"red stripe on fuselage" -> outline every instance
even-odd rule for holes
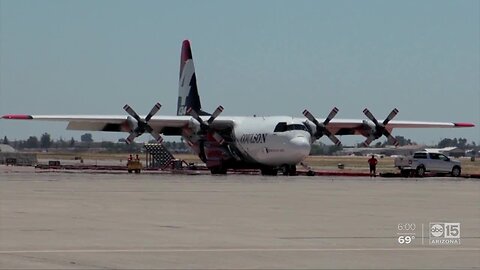
[[[8,114],[10,115],[6,115],[2,116],[3,119],[7,119],[22,120],[30,120],[34,118],[30,115],[18,114]]]

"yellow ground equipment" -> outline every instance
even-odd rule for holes
[[[132,173],[133,172],[137,173],[137,174],[141,172],[141,170],[143,167],[142,163],[138,160],[129,160],[127,163],[127,167],[128,173]]]

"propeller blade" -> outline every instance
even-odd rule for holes
[[[317,127],[321,125],[320,124],[316,119],[309,111],[305,109],[303,112],[303,115],[309,120],[314,123]]]
[[[187,109],[187,114],[189,114],[202,125],[203,125],[207,126],[206,125],[202,118],[201,119],[197,112],[190,107],[190,108]]]
[[[391,144],[395,146],[396,148],[399,144],[399,143],[395,137],[393,137],[389,131],[385,130],[383,134],[387,137]]]
[[[148,122],[151,118],[154,115],[160,110],[161,106],[161,104],[160,103],[156,103],[147,116],[146,115],[145,121]]]
[[[329,114],[323,123],[325,125],[327,125],[333,118],[338,112],[339,111],[337,107],[334,107]]]
[[[126,142],[127,144],[131,144],[137,136],[138,136],[136,132],[131,132],[129,136],[126,138]]]
[[[334,144],[338,146],[341,145],[341,141],[334,135],[330,133],[331,134],[327,135],[329,138]]]
[[[324,135],[328,136],[332,142],[336,145],[340,145],[341,144],[340,140],[327,129],[327,125],[335,116],[338,112],[338,108],[334,107],[330,112],[326,119],[325,119],[323,123],[319,123],[316,119],[308,110],[303,110],[303,114],[305,117],[316,125],[316,131],[314,135],[317,139]]]
[[[366,108],[365,108],[363,112],[375,125],[375,127],[370,127],[371,133],[367,140],[363,143],[366,147],[367,146],[374,140],[378,138],[383,135],[387,137],[388,139],[393,145],[398,146],[398,142],[390,133],[385,127],[388,123],[390,121],[399,113],[398,109],[394,108],[383,122],[380,124],[370,111]],[[371,125],[365,124],[369,127]]]
[[[214,112],[210,117],[207,122],[208,124],[212,124],[212,123],[219,114],[224,110],[223,106],[218,106],[216,110]]]
[[[371,144],[370,143],[375,139],[372,137],[368,137],[363,143],[364,146],[367,147]]]
[[[163,139],[159,133],[152,130],[152,131],[149,132],[152,136],[157,142],[158,143],[162,143],[163,141]]]
[[[387,125],[389,121],[393,119],[398,113],[399,112],[398,109],[394,108],[383,122],[383,125]]]
[[[203,119],[199,116],[197,112],[191,108],[187,108],[187,114],[189,114],[196,120],[200,123],[200,127],[202,131],[203,132],[208,136],[209,133],[212,136],[215,141],[221,145],[225,143],[225,139],[218,133],[214,130],[215,129],[210,128],[210,124],[212,124],[218,115],[220,115],[223,110],[224,110],[223,106],[218,106],[217,108],[207,121],[207,122],[203,121]]]
[[[326,128],[324,128],[322,132],[323,132],[323,135],[327,136],[335,145],[339,146],[341,143],[341,141],[333,134]]]
[[[370,111],[366,108],[363,111],[363,113],[376,125],[374,126],[379,126],[379,122],[377,120]]]
[[[214,131],[213,135],[212,135],[215,140],[221,145],[226,141],[224,139],[219,133],[215,132]]]
[[[127,104],[123,107],[124,110],[133,117],[139,122],[141,121],[141,119],[137,113]]]

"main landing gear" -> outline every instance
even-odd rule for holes
[[[295,176],[299,174],[297,174],[296,165],[293,165],[285,164],[279,167],[272,167],[268,166],[262,167],[260,168],[261,174],[261,175],[268,176],[277,176],[280,172],[282,175],[289,176]],[[211,172],[212,175],[226,175],[227,173],[227,167],[223,166],[214,166],[216,167],[211,167],[209,168]],[[304,166],[308,169],[307,176],[312,176],[316,174],[308,167],[303,164],[301,165]]]
[[[261,174],[265,176],[276,176],[278,173],[279,172],[286,176],[296,176],[297,174],[296,169],[296,165],[291,165],[285,164],[279,167],[265,167],[261,168]]]
[[[265,168],[261,168],[261,174],[265,176],[276,176],[278,173],[278,169],[275,167],[263,167]]]
[[[227,173],[227,168],[222,166],[219,166],[215,167],[211,167],[210,170],[212,175],[226,175]]]
[[[296,176],[297,174],[296,169],[296,165],[290,165],[284,164],[286,165],[281,166],[280,171],[281,171],[283,175],[288,176]]]

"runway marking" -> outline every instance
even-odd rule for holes
[[[480,251],[480,248],[443,248],[439,247],[437,248],[303,248],[305,249],[299,248],[230,248],[220,249],[216,248],[208,249],[110,249],[89,249],[67,250],[6,250],[0,251],[0,254],[10,254],[33,253],[154,253],[193,252],[313,252],[358,251]]]

